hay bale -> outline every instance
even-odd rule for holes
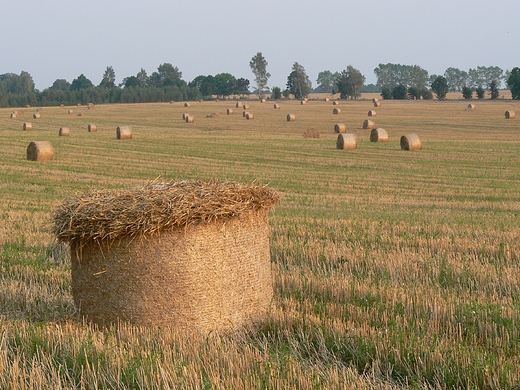
[[[236,107],[234,108],[241,108],[243,105],[244,104],[239,101],[236,102]]]
[[[186,102],[184,103],[184,107],[190,107],[190,103]]]
[[[468,110],[475,110],[476,107],[475,104],[468,104],[467,109]]]
[[[368,116],[371,117],[373,117],[377,115],[376,111],[372,110],[369,110],[368,112]]]
[[[335,105],[339,105],[339,102],[337,101],[333,101],[333,103],[331,104]]]
[[[116,134],[116,138],[119,139],[132,139],[132,130],[130,126],[119,126],[121,127],[117,127]]]
[[[247,112],[245,116],[245,117],[247,120],[251,120],[254,119],[254,114],[253,114],[249,112]]]
[[[83,105],[81,103],[77,103],[77,107],[81,107]]]
[[[186,123],[194,123],[194,116],[190,115],[186,116],[186,120],[185,118]]]
[[[78,112],[77,115],[78,116],[82,116],[82,112]]]
[[[24,107],[26,108],[30,108],[31,106],[32,105],[28,104]]]
[[[63,108],[66,106],[62,103],[61,105],[60,103],[60,107]]]
[[[280,104],[276,103],[273,105],[274,110],[275,109],[280,109]]]
[[[67,111],[69,115],[74,113],[74,110],[70,109]]]
[[[381,102],[377,101],[372,104],[374,104],[374,108],[375,107],[378,108],[376,107],[381,107]]]
[[[273,294],[269,239],[268,211],[278,200],[278,194],[266,186],[228,181],[199,182],[195,181],[153,182],[140,187],[128,189],[92,191],[64,201],[54,213],[53,233],[59,241],[70,244],[73,298],[79,313],[88,320],[101,325],[106,325],[123,321],[138,325],[151,325],[206,332],[213,330],[231,330],[259,320],[268,310]]]
[[[32,130],[32,123],[28,122],[25,122],[23,125],[23,130],[29,131]]]
[[[375,124],[373,121],[366,119],[363,123],[363,129],[370,129],[374,128]]]
[[[243,104],[242,107],[242,109],[246,110],[250,108],[250,106],[246,104]]]
[[[41,117],[42,116],[38,113],[34,113],[33,116],[34,119],[40,119]]]
[[[10,118],[12,119],[16,119],[17,118],[17,114],[13,112],[13,113],[10,114]]]
[[[88,132],[97,132],[97,125],[95,124],[89,124],[88,127]]]
[[[54,149],[52,145],[49,141],[32,141],[28,146],[26,151],[27,155],[27,160],[32,161],[49,161],[54,159]]]
[[[334,108],[333,110],[333,114],[339,114],[341,113],[341,109],[337,108]]]
[[[302,105],[306,104],[308,102],[305,100],[301,100],[300,103]]]
[[[325,99],[324,97],[324,101],[327,102],[330,100],[330,99],[326,97]]]
[[[382,128],[374,128],[371,130],[370,137],[370,142],[387,142],[388,140],[388,134],[386,130]]]
[[[231,115],[234,114],[234,110],[229,108],[228,108],[226,112],[227,112],[227,115]]]
[[[357,140],[355,134],[344,134],[340,133],[338,136],[336,145],[337,149],[346,150],[352,150],[357,149]]]
[[[70,134],[70,129],[67,127],[61,127],[59,130],[59,136],[69,136]]]
[[[287,114],[287,121],[295,121],[295,114]]]
[[[186,120],[186,117],[189,116],[189,113],[183,113],[182,115],[182,119],[185,120]]]
[[[220,114],[215,112],[213,113],[212,113],[206,116],[206,118],[219,118],[220,116]]]
[[[373,98],[372,101],[372,103],[377,103],[379,100],[377,98]]]
[[[245,119],[247,113],[249,113],[247,111],[243,111],[242,115]]]
[[[335,133],[346,133],[347,128],[346,124],[340,123],[336,124],[335,123],[334,129]]]
[[[403,135],[400,140],[401,149],[410,151],[417,150],[422,150],[422,143],[416,133],[411,133],[413,134]]]
[[[312,138],[317,139],[321,138],[321,135],[317,129],[313,128],[310,128],[306,130],[303,135],[304,138]]]
[[[505,119],[515,119],[516,117],[516,113],[513,111],[506,111],[505,114]]]
[[[42,111],[42,107],[39,107],[35,110],[38,112]]]
[[[264,98],[260,99],[261,104],[262,103],[265,103],[267,101],[265,100],[267,99]]]

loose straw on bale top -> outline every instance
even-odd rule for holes
[[[268,209],[277,203],[279,196],[276,191],[268,187],[255,184],[216,180],[207,183],[199,181],[183,181],[151,182],[137,188],[109,190],[95,190],[64,201],[54,213],[54,222],[53,233],[61,242],[111,240],[126,236],[152,235],[161,231],[202,223],[208,223],[222,219],[237,217],[249,211]]]

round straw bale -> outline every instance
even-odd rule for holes
[[[219,118],[220,116],[220,114],[216,112],[212,113],[206,116],[206,118]]]
[[[29,104],[28,104],[24,107],[29,108],[32,106]]]
[[[23,125],[23,130],[28,130],[26,131],[32,130],[32,123],[28,122],[25,122]]]
[[[13,112],[13,113],[10,114],[10,118],[14,119],[17,118],[17,114]]]
[[[34,113],[33,116],[34,119],[38,119],[42,116],[38,113]]]
[[[66,106],[62,103],[63,104],[60,104],[61,109],[62,108]]]
[[[331,103],[334,105],[339,105],[339,102],[335,100]]]
[[[251,120],[254,119],[254,114],[253,114],[249,112],[247,112],[245,116],[245,117],[247,120]]]
[[[67,127],[61,127],[59,130],[59,136],[69,136],[70,134],[70,129]]]
[[[325,99],[324,97],[324,101],[327,102],[330,100],[327,96]]]
[[[102,325],[125,321],[138,325],[151,325],[206,332],[213,330],[231,330],[260,320],[268,310],[273,294],[269,239],[268,211],[278,200],[278,194],[266,186],[228,181],[200,182],[186,180],[175,182],[153,182],[137,188],[93,191],[64,201],[55,212],[53,232],[60,242],[70,243],[73,300],[81,315],[90,321]]]
[[[273,105],[274,110],[275,109],[280,109],[280,104],[276,103]]]
[[[261,99],[260,100],[261,103],[265,103],[266,101],[267,100],[263,98]]]
[[[381,107],[381,102],[377,101],[372,104],[374,104],[374,108],[375,107],[378,108],[376,107]]]
[[[73,114],[74,112],[74,110],[70,109],[68,110],[68,114]]]
[[[470,110],[475,110],[476,107],[475,104],[468,104],[467,109]]]
[[[241,108],[243,105],[244,104],[239,101],[236,102],[236,107],[234,108]]]
[[[368,112],[368,116],[371,117],[373,117],[377,115],[376,111],[372,110],[369,110]]]
[[[337,108],[334,108],[333,110],[333,114],[339,114],[341,113],[341,109]]]
[[[374,128],[375,124],[373,121],[366,119],[363,123],[363,129],[370,129]]]
[[[170,104],[174,104],[176,102],[174,100],[170,100]]]
[[[121,127],[117,127],[116,134],[116,138],[119,139],[132,139],[132,130],[130,126],[119,126]]]
[[[81,107],[83,105],[81,103],[77,103],[77,107]]]
[[[301,100],[300,103],[302,105],[306,104],[308,102],[305,100]]]
[[[78,116],[82,116],[82,112],[78,112],[77,115]]]
[[[242,116],[245,118],[247,113],[249,113],[247,111],[243,111],[242,115],[243,114]]]
[[[52,145],[49,141],[33,141],[28,145],[27,150],[27,160],[32,161],[49,161],[54,159],[54,149]]]
[[[335,133],[346,133],[347,128],[346,124],[342,123],[337,123],[336,125],[335,123],[334,129]]]
[[[287,121],[295,121],[295,114],[287,114]]]
[[[246,104],[243,104],[242,107],[242,109],[246,110],[250,108],[250,106]]]
[[[186,120],[186,117],[190,115],[187,113],[183,113],[182,115],[182,119],[185,120]]]
[[[410,151],[417,150],[421,150],[422,148],[422,143],[416,133],[411,133],[413,134],[403,135],[400,140],[401,149]]]
[[[337,149],[346,150],[352,150],[357,149],[357,140],[355,134],[345,134],[341,133],[338,135],[337,142]]]
[[[228,108],[226,112],[227,112],[227,115],[231,115],[234,114],[234,110],[229,108]]]
[[[371,130],[370,137],[370,141],[373,142],[387,142],[388,140],[388,134],[386,130],[382,128],[374,128]]]
[[[184,103],[184,107],[190,107],[190,103],[186,102]]]
[[[304,138],[315,138],[317,139],[321,138],[321,135],[317,129],[313,128],[310,128],[306,130],[303,135]]]
[[[378,99],[377,98],[373,98],[372,101],[374,103],[378,102]]]
[[[194,123],[194,116],[190,115],[186,116],[186,120],[185,118],[186,123]]]
[[[88,132],[97,132],[97,125],[95,124],[89,124],[88,127]]]
[[[505,114],[505,118],[508,119],[515,119],[516,117],[516,113],[513,111],[506,111]]]

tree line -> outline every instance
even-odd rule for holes
[[[477,98],[483,99],[487,90],[492,100],[499,97],[499,89],[504,81],[511,91],[514,99],[520,99],[520,68],[516,67],[510,71],[505,71],[495,66],[480,66],[466,71],[451,67],[446,70],[443,75],[429,75],[428,71],[416,65],[380,64],[374,70],[377,80],[377,84],[365,85],[365,76],[350,64],[345,70],[333,72],[326,70],[319,73],[316,81],[317,87],[313,89],[312,83],[303,66],[297,62],[293,64],[284,89],[277,86],[268,87],[268,81],[271,76],[267,70],[268,64],[262,53],[258,52],[254,55],[249,63],[256,85],[255,93],[262,97],[269,92],[274,99],[292,96],[296,99],[304,99],[312,92],[339,93],[342,99],[357,99],[362,92],[380,92],[383,99],[432,99],[434,94],[439,99],[444,99],[448,92],[462,92],[464,99],[472,99],[475,92]],[[19,74],[9,73],[0,75],[0,107],[12,107],[30,105],[37,106],[84,103],[127,103],[175,101],[221,98],[233,95],[243,97],[250,94],[250,80],[243,78],[237,78],[229,73],[221,73],[214,75],[199,75],[189,82],[183,81],[181,70],[169,63],[162,63],[150,76],[143,68],[135,75],[125,77],[119,85],[115,84],[116,76],[113,67],[107,66],[100,82],[97,86],[82,73],[70,83],[64,79],[58,79],[48,88],[38,92],[30,73],[23,71]]]

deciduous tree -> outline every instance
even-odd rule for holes
[[[512,98],[515,99],[520,99],[520,67],[516,67],[511,70],[507,79],[507,84],[512,94]]]
[[[432,83],[431,87],[436,96],[438,100],[444,100],[446,97],[448,90],[448,86],[446,78],[442,76],[437,76],[435,80]]]
[[[307,97],[312,89],[312,83],[309,78],[303,66],[296,62],[292,66],[292,71],[287,79],[287,88],[291,94],[293,94],[296,99],[301,99]]]
[[[345,98],[356,99],[360,96],[359,90],[363,87],[365,80],[365,76],[361,74],[361,72],[355,68],[353,66],[349,65],[346,70],[342,71],[336,85],[341,98]]]
[[[267,71],[267,67],[268,63],[260,51],[255,56],[254,55],[249,63],[249,65],[255,77],[255,81],[256,83],[259,96],[262,97],[263,95],[262,91],[264,90],[267,85],[268,79],[272,76]]]

